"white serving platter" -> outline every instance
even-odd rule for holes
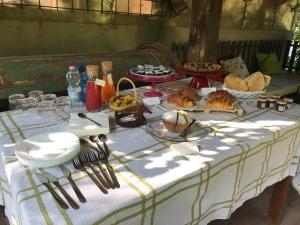
[[[15,152],[18,159],[21,163],[27,166],[35,168],[42,168],[49,167],[65,163],[75,157],[80,151],[80,145],[79,138],[75,135],[71,133],[67,132],[58,132],[54,133],[44,133],[29,137],[21,142],[17,143]]]

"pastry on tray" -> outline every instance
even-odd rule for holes
[[[186,87],[184,88],[173,95],[170,95],[167,99],[167,101],[168,103],[177,107],[184,108],[190,108],[194,106],[196,102],[200,101],[201,97],[199,95],[195,90],[189,87]]]
[[[197,72],[215,72],[220,70],[221,68],[222,67],[218,64],[208,63],[186,63],[184,66],[184,68],[190,71]]]
[[[194,106],[193,100],[190,98],[180,94],[175,94],[173,95],[172,95],[167,98],[167,102],[170,104],[180,108],[190,108]]]
[[[186,97],[188,97],[194,101],[192,102],[197,102],[201,100],[201,97],[200,96],[193,88],[189,87],[185,87],[185,88],[178,92],[180,94]]]
[[[237,99],[228,92],[225,90],[217,90],[219,91],[212,92],[208,95],[207,100],[207,105],[209,108],[225,110],[231,110],[235,107]]]
[[[180,133],[185,130],[192,121],[192,120],[186,112],[182,111],[172,111],[165,113],[162,118],[162,121],[165,127],[169,132]]]

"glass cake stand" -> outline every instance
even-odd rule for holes
[[[136,81],[151,83],[151,88],[150,92],[145,92],[144,95],[146,97],[160,97],[164,95],[161,92],[157,91],[156,85],[157,83],[161,83],[173,81],[179,79],[180,75],[181,77],[181,73],[178,69],[177,71],[173,70],[171,74],[157,75],[148,74],[146,75],[138,74],[135,72],[136,68],[133,68],[128,71],[128,76],[132,79]]]

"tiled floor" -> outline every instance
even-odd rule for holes
[[[217,220],[210,223],[209,225],[267,225],[266,220],[266,216],[272,192],[272,186],[264,191],[261,195],[244,203],[244,205],[234,212],[229,220]],[[286,208],[283,219],[281,225],[300,225],[300,197],[293,188],[290,188],[289,196],[287,202]],[[0,225],[8,225],[8,223],[5,219],[4,212],[4,208],[0,206]]]

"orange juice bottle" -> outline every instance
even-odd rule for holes
[[[103,74],[102,80],[105,81],[105,85],[101,88],[101,94],[102,102],[105,104],[107,104],[109,99],[115,94],[115,87],[113,81],[111,72],[112,70],[112,61],[103,61],[101,63]]]

